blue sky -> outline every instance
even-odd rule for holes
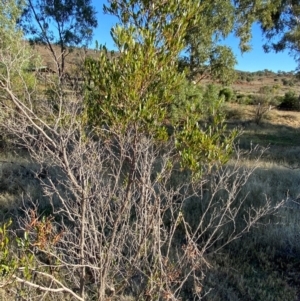
[[[280,53],[265,53],[262,47],[265,41],[262,36],[261,31],[258,25],[254,25],[252,31],[253,37],[251,42],[252,50],[249,52],[241,54],[241,53],[238,47],[239,41],[232,35],[226,39],[227,40],[223,43],[232,48],[236,56],[238,63],[236,69],[244,71],[250,71],[252,72],[267,69],[276,72],[279,70],[284,71],[292,71],[296,69],[297,65],[293,58],[289,55],[287,51]],[[98,13],[98,28],[94,32],[94,40],[97,40],[99,44],[106,44],[108,49],[113,49],[114,45],[110,35],[110,29],[116,24],[117,20],[115,17],[108,15],[104,15],[102,11],[103,4],[107,2],[104,0],[93,0],[93,4]]]

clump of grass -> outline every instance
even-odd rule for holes
[[[269,246],[262,242],[257,240],[257,235],[253,233],[237,242],[224,252],[213,257],[212,260],[215,264],[216,268],[208,272],[205,282],[205,287],[207,291],[211,290],[204,299],[206,301],[228,300],[243,301],[288,301],[297,300],[297,287],[294,282],[298,282],[296,274],[292,279],[288,277],[289,273],[295,268],[299,260],[292,258],[280,253],[273,245]]]

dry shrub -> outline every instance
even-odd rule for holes
[[[2,125],[29,151],[33,162],[51,172],[41,173],[36,179],[43,194],[43,206],[51,206],[50,215],[41,214],[38,203],[33,199],[30,205],[27,199],[19,220],[23,234],[23,251],[26,256],[33,255],[27,265],[20,264],[11,276],[15,284],[9,288],[16,295],[26,292],[26,298],[66,298],[81,300],[130,297],[140,300],[154,299],[177,300],[181,298],[201,298],[205,292],[202,288],[206,270],[211,265],[208,257],[244,234],[263,217],[275,211],[282,203],[273,203],[266,197],[259,203],[250,203],[246,197],[238,196],[255,168],[243,168],[238,159],[233,165],[214,168],[200,179],[194,181],[189,172],[182,171],[172,164],[174,150],[172,140],[162,146],[151,137],[141,134],[134,127],[121,134],[106,128],[96,136],[92,133],[87,133],[85,127],[78,119],[82,101],[75,99],[63,108],[54,123],[46,123],[44,119],[48,110],[48,116],[57,114],[52,107],[44,107],[41,119],[19,100],[13,97],[15,104],[23,109],[12,119]],[[34,131],[28,127],[28,123],[32,124]],[[24,274],[24,269],[29,270],[30,274]]]

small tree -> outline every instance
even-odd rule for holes
[[[258,125],[266,114],[268,112],[276,105],[276,93],[279,87],[278,85],[273,85],[275,86],[264,86],[259,89],[259,94],[255,98],[254,105],[256,105],[255,112],[255,121]]]
[[[31,55],[29,50],[25,45],[22,31],[15,25],[25,4],[23,1],[17,1],[12,0],[10,1],[5,1],[0,3],[0,36],[1,34],[0,43],[0,86],[14,87],[14,92],[17,97],[26,101],[25,93],[34,93],[35,83],[34,75],[28,73],[28,69],[31,61],[37,60]],[[1,100],[7,104],[7,93],[2,90]],[[14,114],[13,110],[10,116],[6,117],[11,118]],[[26,88],[24,91],[24,84],[26,84]],[[31,105],[35,105],[33,102]]]
[[[21,24],[23,29],[34,43],[45,45],[52,57],[56,65],[59,77],[61,79],[65,71],[65,62],[66,58],[72,49],[72,47],[87,46],[91,41],[93,30],[97,25],[96,14],[95,10],[91,4],[91,0],[64,0],[64,1],[50,0],[52,1],[40,0],[35,1],[31,0],[27,0],[27,5],[23,11],[23,15],[21,19]],[[53,45],[59,45],[59,51],[58,53]]]

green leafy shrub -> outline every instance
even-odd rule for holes
[[[219,96],[224,96],[225,101],[228,102],[233,101],[235,98],[234,92],[231,88],[227,87],[226,87],[222,89],[221,89],[219,93]]]
[[[187,80],[185,80],[181,88],[176,95],[174,100],[172,104],[171,104],[169,108],[170,114],[170,120],[173,124],[185,119],[186,115],[186,108],[190,108],[191,112],[195,112],[196,110],[200,110],[199,106],[203,99],[203,94],[204,90],[203,87],[194,84]]]
[[[253,104],[253,96],[251,95],[238,94],[236,97],[236,102],[240,104],[250,105]]]
[[[285,109],[299,111],[300,109],[299,97],[298,97],[294,91],[290,91],[286,93],[285,94],[281,100],[281,104],[279,106],[280,109]]]
[[[292,79],[289,80],[285,78],[283,78],[282,81],[283,85],[286,86],[291,86],[291,87],[295,85],[294,80]]]

